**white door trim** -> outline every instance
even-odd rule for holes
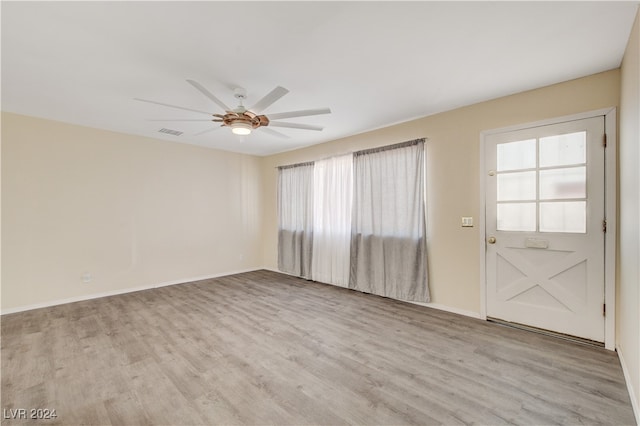
[[[480,265],[480,291],[481,301],[480,314],[481,318],[486,320],[487,316],[486,261],[486,231],[485,226],[486,216],[485,212],[486,206],[485,200],[486,180],[484,151],[488,135],[524,129],[601,116],[605,116],[605,132],[607,136],[607,148],[605,154],[605,215],[607,222],[607,231],[605,235],[605,302],[606,306],[605,327],[605,349],[615,350],[615,318],[616,312],[615,299],[616,287],[615,278],[617,225],[616,221],[617,207],[616,181],[617,153],[617,138],[616,127],[617,119],[615,107],[608,108],[506,127],[482,131],[480,135],[480,188],[479,249],[481,254]]]

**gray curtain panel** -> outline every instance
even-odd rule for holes
[[[349,287],[361,291],[402,300],[425,302],[431,301],[427,280],[426,237],[424,187],[424,138],[400,144],[354,153],[354,183],[351,232],[351,263]]]
[[[278,237],[278,267],[280,271],[309,279],[311,278],[311,266],[313,239],[313,187],[314,167],[313,163],[303,163],[290,166],[279,167],[278,178],[278,218],[279,222]]]

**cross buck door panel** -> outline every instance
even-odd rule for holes
[[[490,135],[485,138],[486,191],[486,254],[487,316],[601,342],[604,342],[604,200],[604,116]]]

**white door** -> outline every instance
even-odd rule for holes
[[[604,177],[604,116],[490,135],[485,138],[486,191],[486,254],[487,316],[601,342],[604,342],[604,214],[605,210]]]

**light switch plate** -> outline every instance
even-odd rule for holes
[[[473,217],[462,217],[462,227],[473,227]]]

